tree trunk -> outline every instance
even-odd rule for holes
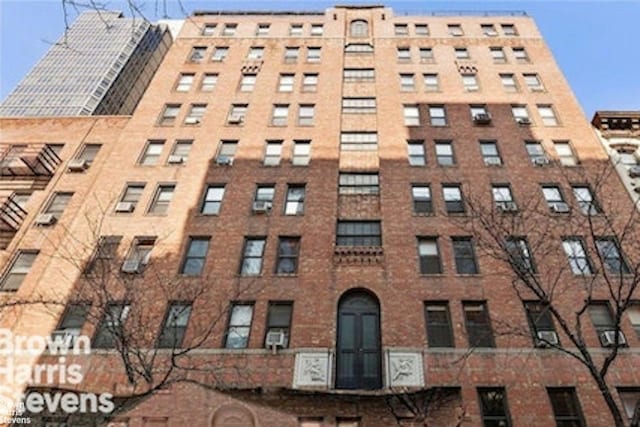
[[[592,370],[592,374],[598,385],[600,391],[607,405],[612,416],[616,427],[625,427],[626,425],[622,414],[617,404],[610,391],[608,386],[604,380],[597,372]]]

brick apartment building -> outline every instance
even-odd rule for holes
[[[518,13],[395,15],[389,7],[334,7],[323,12],[196,12],[186,20],[131,116],[1,118],[0,299],[4,302],[0,325],[20,335],[92,336],[92,353],[65,358],[84,367],[82,383],[16,381],[11,390],[56,389],[113,393],[121,398],[148,390],[175,361],[170,381],[114,416],[111,426],[382,426],[423,424],[404,402],[425,407],[431,426],[609,426],[613,419],[587,369],[557,346],[572,346],[556,322],[530,297],[515,293],[513,273],[484,250],[472,228],[472,206],[489,205],[496,218],[522,218],[525,231],[510,240],[522,262],[542,276],[563,270],[556,305],[574,321],[572,309],[588,295],[582,285],[586,268],[598,280],[597,259],[625,264],[631,274],[640,255],[605,238],[617,251],[606,256],[581,241],[591,209],[633,212],[633,202],[615,173],[590,184],[609,160],[530,16]],[[585,344],[599,361],[612,351],[609,332],[621,330],[627,345],[614,338],[613,347],[619,353],[606,378],[625,417],[631,417],[640,389],[640,306],[631,306],[620,319],[612,316],[610,295],[596,286],[582,320]],[[544,263],[526,230],[536,226],[525,213],[535,200],[552,225],[543,240],[550,248]],[[53,413],[40,423],[79,425],[90,418]],[[27,364],[56,363],[54,355],[22,356]],[[637,288],[629,298],[640,300]],[[123,369],[123,354],[131,370]]]

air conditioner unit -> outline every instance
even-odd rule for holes
[[[200,122],[200,118],[196,117],[187,117],[184,122],[186,124],[199,124]]]
[[[215,56],[211,58],[211,61],[214,62],[221,62],[225,59],[222,57],[215,57]]]
[[[600,338],[601,344],[606,347],[610,347],[615,345],[616,341],[616,330],[609,330],[601,333]],[[626,345],[626,339],[622,331],[618,331],[618,345]]]
[[[499,202],[497,205],[499,209],[503,212],[517,212],[518,210],[517,206],[515,202]]]
[[[35,224],[43,226],[48,226],[52,225],[56,222],[56,218],[53,214],[49,213],[44,213],[38,215],[35,220]]]
[[[244,119],[243,116],[239,116],[233,115],[228,118],[228,124],[240,124],[242,123]]]
[[[216,163],[219,165],[229,165],[229,166],[233,164],[233,159],[232,157],[224,156],[218,156],[216,160]]]
[[[116,213],[117,212],[124,213],[129,213],[134,211],[135,205],[131,202],[118,202],[115,208]]]
[[[168,158],[168,163],[171,164],[180,164],[184,162],[184,158],[182,156],[176,155],[170,155]]]
[[[485,30],[485,35],[488,36],[496,36],[498,35],[497,31],[493,30],[487,30],[486,32]]]
[[[531,125],[531,120],[528,118],[526,118],[522,117],[524,118],[519,118],[517,119],[517,123],[520,125]]]
[[[548,165],[550,162],[548,158],[546,157],[537,157],[533,159],[533,163],[537,166],[541,166]]]
[[[547,347],[551,345],[558,345],[559,341],[558,336],[556,332],[551,330],[542,330],[537,332],[537,336],[536,345],[538,347]]]
[[[473,116],[473,119],[474,123],[481,124],[487,124],[491,123],[491,118],[490,114],[486,113],[480,113],[482,114],[477,114]]]
[[[66,329],[62,329],[56,330],[52,332],[51,337],[52,345],[67,348],[73,346],[76,338],[80,335],[80,328],[68,328]]]
[[[563,202],[556,202],[551,205],[551,210],[555,213],[566,213],[570,212],[570,210],[568,204]]]
[[[84,159],[73,159],[68,162],[67,166],[69,171],[72,172],[82,172],[88,168],[88,162]]]
[[[253,204],[252,208],[253,212],[258,213],[265,213],[270,211],[272,207],[272,203],[268,201],[255,201]]]
[[[121,271],[125,273],[136,274],[140,273],[141,270],[143,265],[141,261],[139,260],[125,260],[122,265]]]
[[[628,173],[631,178],[635,178],[640,177],[640,165],[636,166],[634,166],[630,168]]]
[[[488,157],[486,158],[485,159],[485,164],[487,165],[496,166],[500,166],[502,163],[501,159],[498,157]]]
[[[267,333],[265,341],[265,346],[268,348],[280,347],[284,347],[286,337],[284,331],[271,331]]]

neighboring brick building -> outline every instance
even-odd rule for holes
[[[85,367],[82,385],[17,381],[12,391],[40,385],[125,395],[140,390],[129,387],[108,329],[124,323],[135,348],[171,347],[154,354],[163,367],[174,343],[197,347],[188,354],[188,379],[158,391],[114,420],[132,426],[388,426],[412,418],[400,401],[434,401],[428,411],[434,425],[554,425],[612,425],[604,402],[585,368],[563,352],[538,346],[541,331],[556,339],[553,324],[530,330],[526,309],[511,285],[513,277],[473,244],[467,205],[473,200],[490,204],[500,217],[539,199],[555,224],[547,240],[557,242],[557,264],[567,265],[560,236],[575,234],[563,221],[580,217],[584,199],[575,199],[589,177],[608,159],[532,19],[522,14],[396,16],[389,7],[336,7],[323,12],[195,12],[185,23],[131,117],[2,118],[1,208],[0,297],[4,302],[24,299],[73,301],[73,308],[18,306],[3,309],[0,325],[20,334],[85,334],[93,337],[93,354],[66,358]],[[630,348],[623,348],[608,377],[627,406],[640,388],[640,310],[634,309],[620,322]],[[601,205],[631,211],[633,207],[618,179],[608,175],[601,183]],[[560,296],[569,315],[576,300],[585,298],[577,278],[575,288]],[[601,325],[588,325],[585,339],[599,355]],[[23,359],[24,363],[54,363],[51,355]],[[90,294],[90,312],[76,304]],[[129,372],[140,381],[148,371]]]

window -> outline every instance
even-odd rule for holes
[[[633,148],[616,148],[616,154],[618,158],[616,163],[618,163],[626,166],[631,167],[638,165],[640,165],[640,160],[634,153],[636,150]],[[611,129],[611,124],[610,127]]]
[[[537,105],[539,115],[541,116],[542,121],[545,126],[558,126],[558,121],[556,117],[555,113],[551,105]]]
[[[219,214],[225,191],[225,185],[208,185],[205,193],[204,198],[200,212],[205,215],[217,215]]]
[[[275,195],[275,185],[257,185],[255,195],[254,202],[263,202],[272,203]]]
[[[44,212],[46,214],[52,214],[56,219],[60,219],[65,209],[72,197],[74,193],[60,192],[56,192],[50,200],[47,207]]]
[[[298,126],[313,126],[314,122],[315,105],[311,104],[300,104],[298,110]]]
[[[237,24],[233,23],[228,23],[224,25],[221,36],[231,36],[235,35],[237,28]]]
[[[227,125],[234,125],[238,126],[243,124],[246,118],[248,108],[248,104],[232,104],[229,114],[227,118]]]
[[[237,148],[238,142],[236,141],[225,141],[221,141],[219,150],[216,159],[216,163],[219,164],[229,165],[232,164]]]
[[[361,418],[359,417],[337,417],[336,420],[336,427],[361,427]]]
[[[415,24],[415,35],[418,36],[428,36],[429,34],[429,29],[428,24]]]
[[[277,104],[273,106],[271,125],[276,126],[286,126],[287,122],[289,105],[287,104]]]
[[[164,146],[164,141],[148,141],[146,145],[143,153],[139,161],[139,164],[148,166],[157,164],[162,151]]]
[[[256,30],[256,36],[267,36],[269,33],[270,28],[270,24],[266,23],[261,23],[257,25]]]
[[[251,46],[247,55],[247,60],[262,60],[264,55],[264,47],[260,46]]]
[[[304,166],[309,165],[310,159],[311,141],[294,141],[293,149],[292,164],[295,166]]]
[[[241,79],[240,86],[240,88],[239,88],[241,92],[252,92],[254,89],[256,81],[256,74],[244,74]]]
[[[429,108],[430,122],[432,126],[447,126],[447,119],[446,114],[445,107],[440,105],[430,105]]]
[[[375,114],[376,110],[376,98],[342,98],[342,112],[345,114]]]
[[[585,215],[595,215],[601,213],[599,206],[597,202],[594,198],[593,194],[589,186],[583,185],[573,185],[572,190],[575,198],[580,208],[581,212]]]
[[[560,161],[561,165],[566,166],[577,166],[578,162],[570,143],[567,141],[554,141],[554,146],[557,154]]]
[[[341,132],[341,150],[348,151],[364,151],[377,150],[377,142],[378,140],[376,132]]]
[[[482,415],[483,425],[487,427],[506,427],[511,426],[505,389],[501,387],[499,388],[478,388],[478,393],[480,400]]]
[[[497,143],[494,141],[480,141],[480,146],[481,152],[485,165],[490,166],[497,166],[502,165],[502,160],[498,150]]]
[[[618,242],[614,237],[599,237],[595,239],[595,243],[598,254],[608,273],[615,274],[630,274],[631,271],[621,252]]]
[[[394,34],[398,36],[407,36],[409,33],[408,28],[408,24],[394,24]]]
[[[558,338],[548,306],[536,301],[525,302],[525,308],[529,325],[531,329],[534,341],[537,346],[559,345]]]
[[[493,335],[491,327],[486,303],[482,302],[463,302],[463,308],[465,319],[465,325],[470,347],[486,347],[491,348],[495,347]]]
[[[546,389],[552,406],[557,427],[583,427],[585,426],[579,402],[574,388],[561,388],[551,387]]]
[[[455,160],[453,150],[453,144],[449,141],[436,141],[435,146],[436,155],[437,163],[442,166],[450,166],[455,164]]]
[[[449,24],[447,25],[448,29],[448,32],[450,36],[458,37],[464,35],[464,33],[460,24]]]
[[[228,325],[225,337],[225,348],[236,349],[247,348],[248,344],[253,314],[253,303],[233,303],[230,308],[230,313]]]
[[[344,52],[348,55],[350,54],[353,55],[364,55],[373,54],[374,48],[372,44],[366,43],[350,43],[345,46]]]
[[[302,36],[303,32],[303,24],[290,24],[289,31],[289,35],[292,36]]]
[[[178,140],[174,145],[173,149],[170,156],[168,160],[169,163],[183,163],[187,161],[191,150],[192,145],[192,141],[188,140]]]
[[[316,73],[306,73],[303,75],[302,88],[302,92],[316,92],[317,90],[318,80],[318,76],[320,76]]]
[[[504,51],[502,47],[490,47],[490,53],[494,63],[499,64],[507,63],[506,58]]]
[[[110,265],[117,255],[117,250],[123,236],[100,236],[93,254],[90,260],[84,270],[84,274],[90,274],[94,272],[110,272]]]
[[[493,37],[498,35],[498,34],[495,28],[494,24],[481,24],[481,28],[483,35],[490,37]]]
[[[299,47],[285,47],[285,51],[284,60],[285,63],[293,63],[297,62],[299,54]]]
[[[132,212],[134,211],[139,200],[146,185],[142,183],[140,184],[127,184],[124,192],[116,209],[117,212]],[[119,206],[122,204],[128,204],[127,209],[121,209],[126,206]]]
[[[517,62],[522,63],[526,63],[530,62],[530,60],[526,51],[524,47],[513,47],[512,49],[513,55]]]
[[[193,84],[195,78],[195,74],[193,73],[181,73],[177,82],[175,90],[179,92],[188,92],[191,88]]]
[[[185,125],[195,125],[200,123],[206,111],[207,104],[193,104],[190,106],[190,110],[187,116],[185,117],[184,122]]]
[[[247,237],[245,239],[241,264],[240,274],[244,276],[257,276],[261,274],[263,257],[266,241],[265,237]]]
[[[211,60],[215,62],[223,62],[226,57],[228,53],[229,48],[225,46],[219,46],[214,48]]]
[[[278,91],[281,92],[291,92],[293,91],[294,83],[294,79],[295,75],[293,74],[280,74],[278,87]]]
[[[517,32],[514,24],[501,24],[502,31],[504,36],[517,36]]]
[[[455,184],[451,185],[443,185],[443,196],[445,203],[447,213],[464,213],[465,209],[460,186],[461,185]]]
[[[424,141],[407,141],[408,153],[408,158],[410,166],[424,166],[426,163],[424,144]]]
[[[538,91],[544,91],[544,87],[538,75],[538,74],[533,73],[529,74],[524,73],[523,76],[525,83],[530,91],[534,92]]]
[[[404,122],[405,126],[420,126],[420,117],[418,105],[403,105]]]
[[[75,158],[79,160],[83,160],[88,168],[92,164],[100,149],[102,145],[98,144],[85,144],[82,148],[79,153]]]
[[[293,303],[289,302],[274,301],[270,301],[268,307],[267,321],[265,339],[266,342],[266,336],[271,332],[279,332],[284,334],[284,348],[288,347],[290,335],[291,321],[292,309]]]
[[[435,274],[442,274],[442,266],[440,258],[439,249],[437,241],[437,237],[418,237],[418,249],[420,273],[424,275]]]
[[[427,334],[428,346],[433,348],[442,347],[454,347],[454,341],[448,304],[447,302],[425,302],[425,319]]]
[[[29,272],[38,254],[38,251],[24,250],[20,250],[13,260],[10,267],[8,269],[4,274],[0,282],[0,291],[17,291]]]
[[[398,62],[409,62],[411,59],[410,47],[397,47],[397,58]]]
[[[420,47],[419,50],[420,63],[431,63],[435,62],[435,57],[434,59],[432,48],[428,47]]]
[[[276,274],[296,274],[298,270],[298,264],[300,245],[300,237],[280,237],[279,239],[277,260],[276,265]]]
[[[600,340],[601,346],[606,346],[611,345],[605,340],[606,338],[605,332],[615,331],[617,329],[608,303],[604,302],[595,302],[589,304],[589,315]],[[621,341],[623,337],[619,331],[618,339]],[[624,342],[619,342],[619,345],[624,345]]]
[[[485,105],[483,103],[478,105],[470,105],[470,112],[471,118],[475,124],[489,124],[491,117]]]
[[[32,194],[31,192],[14,192],[12,197],[14,202],[21,208],[26,211],[26,206]]]
[[[200,90],[203,92],[208,92],[213,91],[217,83],[218,78],[218,74],[216,73],[205,73],[202,80]]]
[[[430,92],[435,92],[439,91],[439,83],[438,74],[423,74],[423,78],[425,89],[425,91]]]
[[[415,91],[415,87],[414,74],[400,74],[400,80],[401,90],[404,91]]]
[[[569,213],[569,207],[564,201],[561,191],[559,187],[555,185],[546,185],[542,187],[543,195],[549,207],[553,212],[560,213]]]
[[[618,393],[628,420],[632,421],[636,406],[640,404],[640,389],[636,388],[618,388]]]
[[[460,47],[458,48],[454,48],[454,52],[456,60],[457,59],[469,59],[470,57],[468,50],[466,47]]]
[[[456,265],[456,272],[459,274],[478,274],[479,272],[474,249],[473,242],[471,237],[452,237],[452,243],[455,263]]]
[[[526,105],[512,105],[511,107],[513,116],[515,120],[518,124],[530,124],[531,122]]]
[[[343,82],[371,82],[375,81],[375,73],[374,69],[366,68],[346,68],[343,72]]]
[[[380,221],[338,221],[336,243],[337,246],[382,246],[381,235],[381,226]]]
[[[311,36],[322,36],[324,32],[324,29],[323,24],[311,24],[311,30],[310,32]]]
[[[419,214],[429,214],[433,213],[433,207],[431,195],[431,190],[429,185],[417,185],[413,184],[412,187],[412,193],[413,207],[414,213]]]
[[[150,259],[151,252],[155,244],[155,237],[151,236],[143,236],[139,237],[135,237],[130,250],[123,264],[123,272],[131,272],[140,273],[143,266],[147,265]],[[127,263],[135,263],[136,265],[135,271],[129,271]]]
[[[310,63],[316,63],[320,62],[321,58],[321,47],[307,47],[307,62]]]
[[[509,257],[509,261],[512,267],[516,269],[519,274],[536,274],[536,268],[526,238],[522,237],[508,236],[505,242],[505,248]]]
[[[183,303],[173,302],[168,307],[160,334],[158,338],[157,348],[180,348],[183,342],[185,333],[187,328],[191,312],[191,303]]]
[[[210,237],[206,236],[204,237],[190,237],[180,273],[189,276],[199,276],[202,272],[205,263],[210,241]]]
[[[350,23],[350,37],[368,37],[368,25],[367,21],[361,20],[355,20]]]
[[[266,147],[264,159],[263,165],[267,166],[277,166],[280,164],[282,147],[282,141],[266,141]]]
[[[306,189],[304,184],[295,184],[297,185],[290,184],[288,187],[286,196],[285,209],[284,211],[285,215],[302,215],[304,212],[304,205]]]
[[[339,194],[379,194],[379,181],[377,173],[340,173],[339,178]]]
[[[205,47],[200,46],[197,46],[193,47],[189,56],[189,61],[192,62],[196,63],[201,62],[204,60],[206,53],[207,48]]]
[[[501,74],[499,75],[505,92],[518,92],[517,82],[515,81],[514,74],[508,74]]]
[[[157,124],[166,126],[174,124],[179,113],[180,108],[182,104],[166,104]]]
[[[589,275],[593,273],[592,269],[592,265],[587,255],[583,240],[578,237],[573,237],[569,238],[564,238],[562,244],[563,244],[563,248],[568,259],[569,265],[574,275]]]
[[[90,306],[86,304],[71,304],[66,307],[65,311],[60,323],[53,334],[59,335],[50,337],[55,341],[60,340],[60,335],[62,335],[62,342],[71,346],[73,346],[75,341],[79,336],[88,314]]]
[[[156,193],[149,209],[149,214],[155,214],[162,215],[166,214],[173,196],[175,185],[159,185],[156,191]]]
[[[102,349],[116,347],[116,339],[119,343],[124,338],[123,327],[130,310],[130,305],[123,303],[109,303],[105,309],[104,315],[97,328],[92,347]]]
[[[525,147],[530,158],[533,163],[540,164],[548,163],[548,159],[545,151],[540,142],[536,141],[525,141]]]
[[[502,184],[498,185],[492,185],[492,192],[494,203],[499,204],[509,203],[513,203],[513,198],[510,186],[507,184]]]

